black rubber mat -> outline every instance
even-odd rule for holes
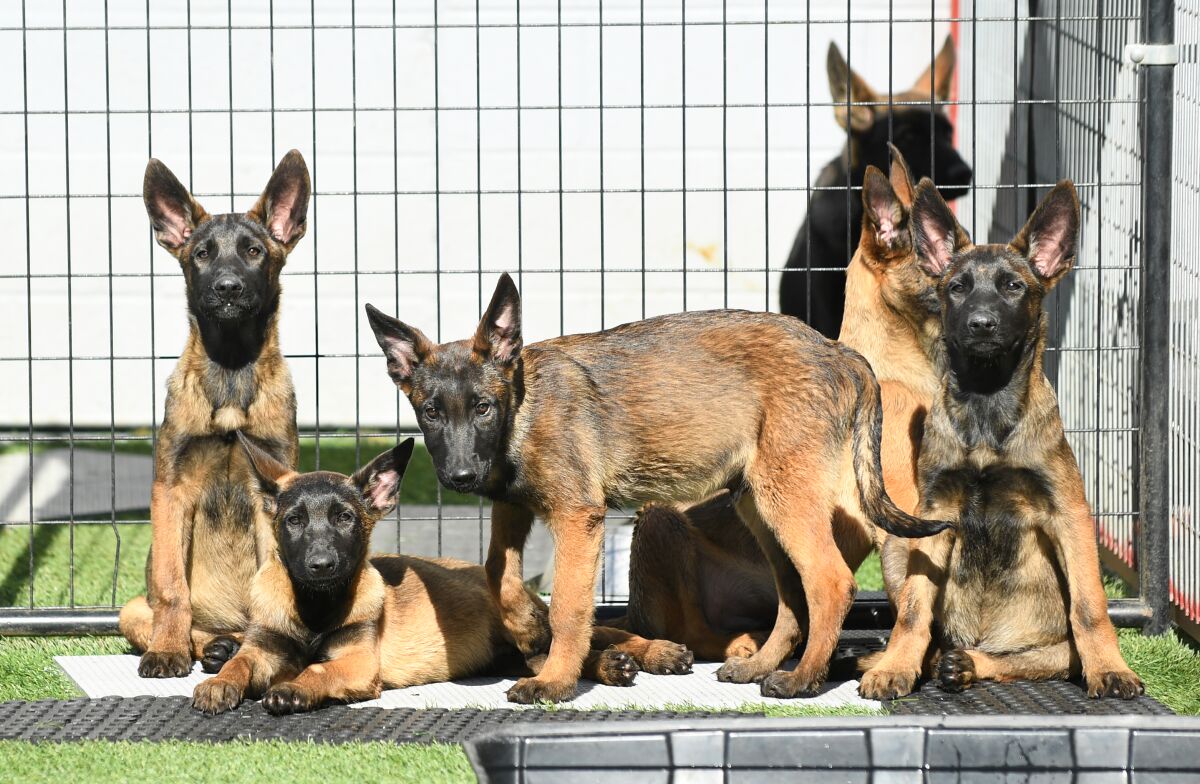
[[[892,714],[911,715],[1173,715],[1173,711],[1150,697],[1145,696],[1130,700],[1112,698],[1096,699],[1089,698],[1081,684],[1064,681],[1035,682],[1020,682],[1007,683],[980,682],[959,693],[943,692],[935,683],[927,682],[910,696],[884,702],[885,710]]]
[[[353,708],[334,705],[308,714],[278,717],[270,715],[257,703],[247,703],[225,714],[210,717],[193,710],[187,697],[103,698],[0,703],[0,740],[55,742],[88,740],[129,741],[183,740],[209,742],[240,740],[278,740],[335,743],[378,741],[401,743],[458,743],[514,723],[605,722],[657,719],[731,718],[758,715],[735,712],[610,711],[543,710],[417,709]]]

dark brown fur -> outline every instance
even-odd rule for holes
[[[289,571],[281,538],[285,509],[279,508],[273,526],[277,539],[253,581],[251,623],[243,645],[215,677],[196,687],[192,705],[209,715],[233,709],[245,696],[262,696],[265,709],[276,714],[310,711],[330,702],[354,702],[378,697],[381,690],[449,680],[513,667],[524,676],[540,671],[545,657],[521,658],[509,642],[497,608],[488,590],[482,567],[455,560],[380,554],[360,561],[344,589],[336,587],[314,599]],[[254,464],[278,496],[341,488],[344,499],[362,499],[354,505],[360,526],[354,530],[364,551],[375,523],[395,505],[394,494],[413,445],[410,438],[387,467],[395,476],[388,485],[371,468],[390,456],[386,452],[353,477],[327,472],[295,474],[247,442]],[[639,670],[687,672],[691,664],[691,654],[675,643],[645,640],[628,634],[597,634],[583,668],[584,677],[609,685],[630,686]],[[534,592],[527,592],[529,600],[546,609]]]
[[[1041,298],[1074,265],[1080,208],[1071,183],[1059,183],[1009,245],[973,246],[931,185],[923,180],[913,209],[919,248],[931,273],[939,275],[948,371],[926,425],[919,465],[923,515],[958,521],[956,529],[916,544],[891,539],[884,551],[885,575],[899,577],[896,626],[885,654],[868,659],[860,690],[868,697],[885,698],[909,694],[921,673],[937,676],[945,689],[958,690],[977,680],[1051,679],[1082,673],[1089,695],[1132,697],[1142,692],[1142,683],[1121,658],[1100,577],[1095,531],[1078,467],[1063,430],[1054,393],[1041,368],[1047,329]]]
[[[856,352],[821,337],[795,319],[777,314],[716,311],[663,316],[597,333],[561,337],[521,348],[519,294],[504,275],[474,338],[436,346],[418,331],[367,307],[393,379],[408,394],[428,439],[461,404],[464,386],[476,400],[496,400],[475,419],[477,433],[500,417],[503,452],[471,490],[492,498],[492,538],[487,565],[488,581],[512,641],[526,654],[550,648],[545,670],[510,689],[510,701],[567,700],[574,692],[593,624],[592,595],[606,508],[614,504],[704,499],[725,487],[736,491],[738,513],[767,552],[780,590],[775,628],[763,647],[748,658],[730,658],[721,677],[738,682],[762,681],[765,695],[788,696],[813,692],[821,683],[854,591],[853,575],[839,556],[830,520],[840,509],[895,531],[924,536],[934,528],[897,510],[884,491],[879,463],[879,387],[866,361]],[[535,515],[543,516],[555,540],[555,587],[549,613],[552,642],[545,635],[544,610],[530,600],[521,578],[521,553]],[[795,672],[774,672],[799,642],[799,618],[807,612],[811,634],[803,659]],[[805,605],[797,573],[808,596]]]
[[[863,197],[865,219],[858,250],[847,269],[846,310],[840,341],[865,356],[879,380],[883,409],[882,464],[886,491],[902,510],[915,511],[919,501],[915,470],[925,416],[939,389],[940,375],[935,366],[940,326],[936,293],[929,277],[921,270],[913,245],[909,216],[914,187],[902,156],[894,147],[890,180],[872,166],[867,172]],[[739,522],[730,495],[726,493],[686,510],[652,504],[639,511],[631,550],[629,616],[614,623],[641,634],[676,640],[694,650],[699,658],[714,660],[749,655],[763,642],[774,621],[777,601],[769,564],[753,537]],[[834,537],[850,570],[856,570],[877,542],[873,526],[864,518],[843,512],[834,516]]]
[[[241,634],[250,620],[249,586],[269,541],[269,524],[245,458],[232,437],[240,429],[287,465],[293,464],[298,454],[294,390],[278,343],[277,314],[280,269],[305,231],[304,217],[309,193],[308,171],[299,153],[293,150],[282,159],[261,198],[247,214],[210,216],[162,164],[152,159],[146,171],[145,200],[159,243],[180,260],[188,286],[190,332],[183,353],[168,383],[164,420],[158,433],[151,501],[152,544],[146,567],[147,595],[127,602],[120,615],[120,631],[143,656],[138,671],[144,677],[182,677],[216,636]],[[257,269],[266,307],[240,327],[224,329],[198,307],[206,280],[203,265],[195,256],[197,242],[214,241],[213,260],[225,239],[255,242],[255,253],[243,262]]]

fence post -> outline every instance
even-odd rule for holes
[[[1152,614],[1143,629],[1146,634],[1162,634],[1170,629],[1169,565],[1170,489],[1170,414],[1169,410],[1171,229],[1173,96],[1173,67],[1155,64],[1140,67],[1144,97],[1143,136],[1142,227],[1143,236],[1140,287],[1139,448],[1137,562],[1140,597]],[[1144,43],[1151,45],[1172,44],[1174,35],[1175,0],[1144,0]]]

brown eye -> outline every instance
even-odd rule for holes
[[[209,253],[207,249],[202,248],[196,252],[196,257],[200,259],[208,259]]]
[[[251,246],[247,252],[249,256],[254,257],[259,256],[261,252],[259,248],[255,246]]]
[[[294,514],[288,516],[285,520],[286,525],[294,527],[301,525],[301,520],[299,516]]]
[[[484,416],[488,414],[491,410],[491,405],[486,402],[479,402],[475,407],[475,411],[478,416]]]
[[[431,405],[424,406],[424,414],[428,419],[433,420],[437,420],[439,413],[437,408]]]
[[[338,517],[338,521],[345,524],[352,523],[355,518],[352,512],[345,510],[340,513]]]

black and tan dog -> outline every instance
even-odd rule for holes
[[[246,629],[250,610],[249,587],[270,532],[249,466],[234,440],[237,430],[248,434],[285,465],[297,458],[296,404],[290,375],[279,347],[277,332],[281,271],[288,255],[305,233],[310,186],[308,169],[295,149],[283,157],[257,203],[247,213],[210,216],[161,162],[151,159],[144,177],[144,201],[158,242],[179,260],[186,280],[190,333],[182,355],[168,383],[164,422],[158,433],[151,501],[152,544],[146,568],[147,596],[132,599],[120,612],[120,631],[143,654],[138,671],[144,677],[183,677],[191,671],[193,659],[202,659],[207,669],[218,667],[236,646],[236,636]]]
[[[374,523],[396,506],[396,494],[413,448],[412,438],[380,455],[351,477],[331,472],[296,473],[244,438],[242,443],[259,479],[262,495],[273,518],[273,545],[253,581],[251,620],[243,645],[215,677],[195,687],[193,705],[210,715],[234,708],[246,696],[262,696],[265,709],[277,715],[311,710],[329,702],[348,702],[376,698],[383,687],[396,688],[464,677],[517,664],[517,672],[530,675],[539,669],[545,657],[523,660],[509,644],[497,608],[488,591],[482,567],[455,560],[388,555],[366,556]],[[585,677],[610,685],[630,685],[643,663],[649,670],[671,659],[682,673],[691,664],[680,645],[610,634],[598,639],[584,666]],[[606,645],[620,639],[639,651],[637,658]],[[535,593],[528,598],[545,610]]]
[[[973,245],[931,183],[922,181],[912,211],[919,251],[930,273],[937,276],[948,368],[943,388],[927,420],[919,463],[923,514],[959,522],[955,530],[917,544],[890,540],[884,550],[884,572],[890,586],[901,584],[896,601],[897,622],[887,651],[870,662],[860,687],[866,696],[882,698],[909,694],[922,671],[936,675],[944,689],[959,690],[977,680],[1056,679],[1082,673],[1089,695],[1131,697],[1143,692],[1142,683],[1121,658],[1100,577],[1095,530],[1077,463],[1064,434],[1054,391],[1042,372],[1047,325],[1042,299],[1075,263],[1080,208],[1072,183],[1060,182],[1043,200],[1022,230],[1006,245]]]
[[[862,198],[865,218],[858,248],[846,272],[846,307],[839,341],[863,354],[879,380],[883,411],[881,458],[885,490],[902,510],[913,512],[919,504],[916,469],[925,417],[940,388],[939,356],[940,310],[933,285],[916,256],[909,217],[915,187],[901,152],[893,147],[890,178],[871,165],[866,171]],[[753,653],[772,626],[778,602],[770,568],[755,539],[739,521],[730,494],[726,493],[687,509],[650,503],[638,513],[630,554],[630,593],[628,617],[612,622],[639,634],[675,640],[689,646],[700,659],[718,660]],[[843,511],[834,515],[834,537],[850,570],[856,570],[878,541],[871,522]]]
[[[854,251],[853,241],[863,220],[862,200],[855,196],[847,198],[846,187],[860,188],[870,165],[886,171],[889,158],[889,141],[899,148],[917,178],[934,177],[946,199],[964,195],[973,173],[954,147],[954,128],[943,108],[930,109],[935,104],[949,100],[956,58],[953,41],[949,37],[933,61],[908,90],[894,95],[890,107],[887,95],[878,93],[850,68],[835,44],[830,45],[827,61],[828,78],[837,121],[847,132],[847,143],[839,156],[824,167],[813,186],[820,189],[812,196],[808,212],[794,240],[780,284],[781,312],[801,318],[828,337],[837,337],[842,322],[847,280],[842,270]],[[808,268],[839,268],[835,271],[808,272]]]
[[[510,277],[503,275],[473,338],[436,346],[418,330],[367,306],[370,323],[388,361],[388,373],[412,402],[441,482],[454,489],[492,498],[492,537],[487,563],[488,583],[513,641],[527,655],[550,648],[546,666],[538,676],[520,681],[508,692],[512,702],[559,701],[572,696],[592,636],[594,583],[607,507],[624,503],[701,500],[724,488],[734,489],[739,512],[771,560],[780,598],[775,627],[768,641],[750,658],[730,658],[721,669],[726,681],[761,681],[765,695],[787,697],[814,692],[822,682],[855,586],[852,573],[838,555],[830,521],[839,507],[900,535],[928,535],[945,525],[916,519],[898,510],[884,491],[879,460],[880,420],[879,387],[865,359],[850,349],[825,339],[795,319],[780,314],[721,311],[683,313],[627,324],[603,332],[563,337],[523,346],[519,295]],[[541,608],[530,599],[521,578],[521,554],[535,516],[542,515],[555,541],[555,582],[549,616],[553,639],[547,639]],[[795,648],[806,611],[811,632],[805,655],[794,672],[774,672]]]

